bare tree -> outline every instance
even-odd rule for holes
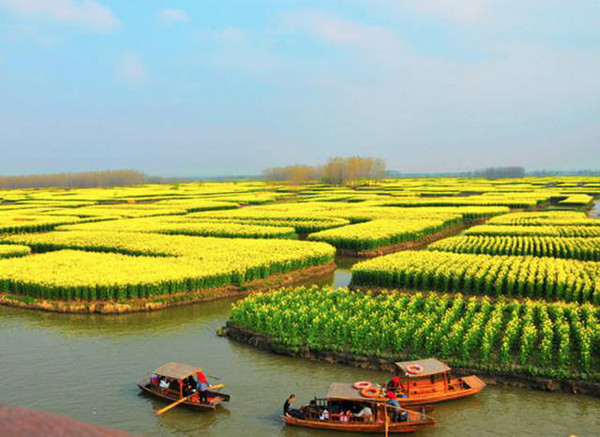
[[[267,180],[282,181],[288,181],[296,184],[311,181],[321,180],[328,183],[341,185],[345,184],[350,185],[364,184],[379,179],[384,176],[386,167],[385,160],[369,157],[357,157],[333,157],[328,159],[326,164],[319,166],[298,165],[270,168],[263,171],[263,175]]]
[[[111,170],[113,171],[91,172],[66,173],[0,177],[0,188],[33,188],[54,187],[77,188],[87,188],[132,185],[141,184],[148,182],[148,178],[144,173],[134,170]]]

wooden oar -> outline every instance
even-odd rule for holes
[[[173,403],[155,412],[155,416],[158,416],[166,412],[180,404],[188,400],[195,395],[196,395],[196,393],[192,393],[191,395],[184,397]]]
[[[385,419],[385,437],[388,437],[389,435],[389,418],[387,409],[387,405],[384,405]]]
[[[158,416],[166,412],[180,404],[188,400],[199,393],[195,392],[183,398],[182,398],[171,404],[155,412],[155,416]],[[224,384],[220,384],[218,385],[210,386],[209,385],[208,390],[212,390],[224,388],[225,386]]]

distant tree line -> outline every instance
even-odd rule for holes
[[[342,185],[343,184],[358,184],[367,183],[381,178],[385,176],[386,166],[385,161],[381,159],[369,157],[332,157],[323,165],[314,166],[306,165],[293,165],[282,167],[267,168],[263,172],[263,177],[268,180],[275,181],[286,181],[298,184],[313,181],[321,181],[327,183]]]
[[[160,178],[151,178],[139,171],[133,170],[109,170],[111,171],[66,173],[29,175],[21,176],[0,176],[0,188],[8,189],[19,188],[42,188],[49,187],[72,188],[83,188],[106,187],[132,185],[141,184],[151,182],[161,182]]]
[[[521,178],[525,177],[525,168],[520,166],[508,166],[506,167],[490,167],[480,170],[475,171],[473,174],[474,177],[480,177],[490,179],[517,178]]]
[[[577,170],[547,170],[544,169],[532,171],[527,173],[528,175],[537,176],[596,176],[600,175],[600,170],[589,169]]]

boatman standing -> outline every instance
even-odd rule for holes
[[[209,387],[208,382],[206,376],[203,372],[202,370],[198,370],[196,373],[198,381],[197,382],[197,390],[199,395],[199,399],[202,403],[206,402],[207,398],[207,392]]]

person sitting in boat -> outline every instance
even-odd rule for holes
[[[166,379],[165,377],[160,377],[159,382],[159,387],[165,389],[169,389],[169,384]]]
[[[190,377],[182,381],[183,385],[183,392],[184,396],[188,396],[196,392],[196,383],[193,377],[191,375]]]
[[[320,416],[319,417],[320,420],[325,421],[330,419],[330,415],[328,410],[325,408],[322,412]]]
[[[304,414],[298,409],[294,408],[294,405],[296,401],[296,397],[295,394],[291,394],[288,398],[284,403],[283,410],[284,415],[290,417],[292,417],[300,419],[304,419]]]
[[[373,420],[373,412],[371,408],[367,405],[366,405],[355,415],[358,417],[362,418],[363,421],[368,422],[372,422]]]
[[[197,379],[197,383],[196,388],[199,394],[199,399],[202,403],[206,402],[208,389],[209,387],[206,375],[200,370],[199,369],[196,373]]]
[[[347,412],[341,414],[340,419],[341,422],[349,422],[352,416],[352,412],[349,410],[345,411]]]
[[[156,386],[160,385],[159,384],[159,376],[155,374],[152,374],[151,377],[151,383]]]

